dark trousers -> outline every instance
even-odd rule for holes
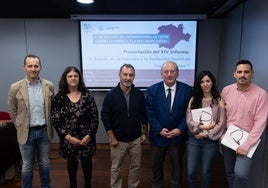
[[[77,188],[77,178],[78,164],[78,160],[73,158],[67,158],[67,168],[69,176],[70,184],[70,188]],[[87,188],[91,188],[91,184],[92,168],[92,161],[91,157],[87,158],[83,158],[79,161],[81,161],[81,166],[83,171],[84,177],[84,187]]]
[[[181,145],[171,146],[169,146],[164,147],[152,146],[152,175],[153,173],[152,182],[152,187],[155,188],[163,188],[164,186],[164,164],[166,153],[168,153],[170,161],[170,174],[169,187],[172,188],[177,188],[182,187],[183,177],[183,158],[185,151],[185,144]]]

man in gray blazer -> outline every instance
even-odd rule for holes
[[[22,158],[22,188],[32,188],[33,169],[36,154],[39,168],[39,173],[41,185],[42,188],[50,188],[50,166],[49,157],[50,145],[53,133],[50,116],[51,106],[51,102],[54,95],[54,87],[53,83],[47,80],[40,78],[39,74],[42,68],[40,58],[35,55],[29,54],[24,59],[24,70],[26,74],[25,78],[16,82],[11,84],[8,96],[8,106],[10,115],[12,120],[15,125],[17,132],[17,138]]]

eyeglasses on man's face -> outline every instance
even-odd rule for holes
[[[164,73],[162,74],[169,75],[167,74],[173,75],[177,73],[179,71],[175,70],[166,70],[161,72]]]

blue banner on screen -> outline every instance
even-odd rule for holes
[[[118,75],[120,66],[126,63],[132,64],[135,68],[136,74],[134,82],[135,86],[142,88],[146,88],[155,83],[162,80],[160,70],[163,63],[167,61],[173,61],[177,63],[179,67],[179,80],[193,86],[195,70],[196,54],[196,43],[197,21],[112,21],[80,21],[81,40],[82,70],[86,86],[93,89],[108,89],[114,87],[119,81]]]

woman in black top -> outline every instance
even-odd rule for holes
[[[85,188],[91,188],[92,164],[92,157],[96,152],[96,140],[95,136],[98,128],[98,112],[94,98],[91,92],[87,90],[83,81],[82,75],[76,67],[67,67],[63,73],[59,82],[59,90],[53,100],[52,111],[52,117],[53,125],[59,136],[60,142],[60,146],[59,150],[60,156],[67,160],[67,166],[70,183],[70,188],[77,188],[77,179],[78,161],[81,160],[81,164],[84,175]]]

